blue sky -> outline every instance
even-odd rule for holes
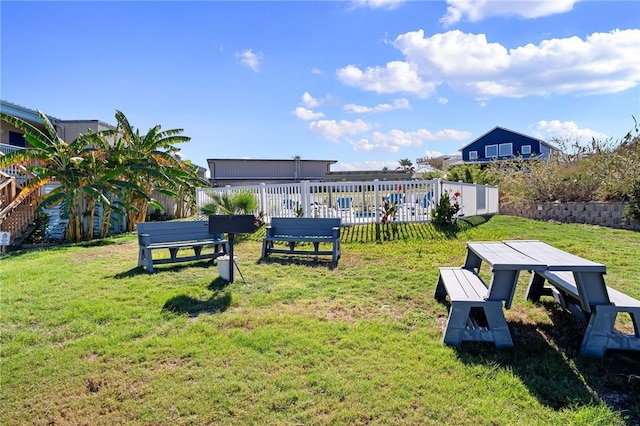
[[[98,119],[115,125],[114,111],[121,110],[142,133],[158,123],[165,129],[182,128],[192,141],[181,145],[183,156],[204,167],[208,158],[292,158],[338,160],[331,170],[362,170],[398,167],[398,160],[457,153],[459,148],[497,126],[545,139],[586,140],[623,137],[634,126],[632,115],[640,120],[640,1],[494,1],[490,0],[408,1],[399,0],[295,2],[140,1],[136,2],[17,2],[3,0],[0,5],[1,27],[1,98],[64,119]]]

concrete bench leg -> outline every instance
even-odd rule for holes
[[[473,341],[492,342],[498,347],[513,347],[513,343],[508,326],[503,314],[501,301],[468,302],[458,301],[452,301],[443,339],[443,343],[457,347],[464,341]],[[471,308],[479,308],[483,310],[487,319],[488,327],[480,327],[474,324],[474,321],[470,318]]]
[[[441,275],[439,275],[435,291],[434,297],[436,300],[440,302],[445,301],[447,294],[446,288],[445,287]]]
[[[143,249],[144,253],[144,259],[146,263],[147,274],[148,273],[153,273],[153,269],[152,250],[148,249]]]
[[[333,243],[332,258],[332,262],[335,264],[337,264],[341,254],[340,249],[339,242],[335,242]]]
[[[544,292],[544,288],[545,278],[538,274],[534,272],[531,277],[526,293],[526,299],[534,303],[540,302],[539,301]]]
[[[640,308],[631,308],[622,310],[613,305],[598,305],[592,313],[580,349],[580,353],[584,355],[603,357],[607,349],[630,350],[640,351],[640,333],[638,329],[638,322],[640,319]],[[628,312],[631,316],[634,326],[634,335],[628,335],[617,332],[614,328],[617,314],[621,312]]]

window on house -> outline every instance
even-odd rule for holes
[[[26,141],[24,135],[21,134],[16,132],[9,131],[9,144],[13,146],[22,147],[26,147]]]
[[[531,154],[531,145],[523,145],[521,148],[521,154],[523,155],[527,155]]]
[[[478,152],[476,151],[470,151],[469,154],[469,160],[473,161],[478,159]]]
[[[513,147],[512,143],[504,143],[499,145],[499,156],[502,157],[511,157],[513,154]]]
[[[485,157],[488,158],[493,158],[498,157],[498,145],[487,145],[485,148]]]

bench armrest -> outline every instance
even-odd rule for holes
[[[340,227],[333,227],[333,237],[337,239],[340,238]]]
[[[139,234],[138,237],[139,245],[142,246],[146,247],[147,246],[151,243],[151,239],[150,234]]]
[[[273,234],[273,229],[271,225],[267,225],[265,228],[265,237],[271,237]]]

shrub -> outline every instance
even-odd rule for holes
[[[637,179],[634,184],[632,191],[629,198],[629,201],[625,209],[624,216],[630,219],[640,221],[640,179]]]
[[[454,193],[451,196],[449,192],[443,192],[437,205],[432,214],[433,218],[433,224],[437,227],[446,227],[454,224],[460,209],[458,198],[460,195],[459,191]]]
[[[554,154],[551,158],[543,160],[533,160],[515,159],[511,161],[491,163],[487,171],[488,176],[497,176],[501,200],[505,204],[519,205],[544,202],[595,201],[630,201],[637,178],[640,174],[640,136],[637,123],[633,131],[628,133],[621,141],[615,142],[609,140],[601,141],[593,139],[589,144],[582,144],[578,141],[570,142],[556,139],[552,142],[559,147],[559,152]]]

